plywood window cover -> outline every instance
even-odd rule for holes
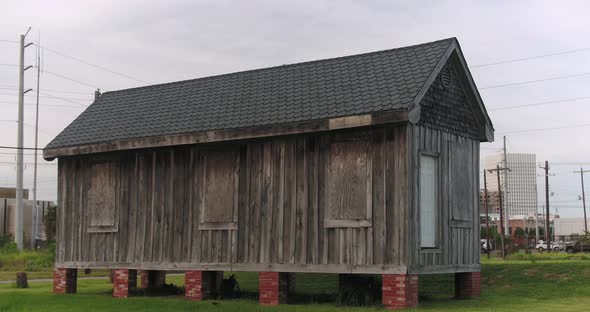
[[[118,228],[119,218],[117,202],[118,198],[117,194],[118,184],[117,174],[114,179],[115,186],[113,188],[114,192],[113,197],[115,202],[113,209],[113,225],[92,225],[93,220],[92,219],[95,215],[96,212],[90,211],[90,213],[86,215],[90,220],[88,222],[87,233],[111,233],[118,232]],[[111,171],[115,166],[114,170],[118,170],[119,166],[111,160],[99,160],[92,165],[91,170],[90,168],[92,174],[96,170],[97,170],[96,166],[103,166],[107,165]],[[92,195],[88,197],[91,201],[93,197]],[[92,207],[88,202],[86,207]],[[93,208],[95,209],[98,207],[94,206]],[[111,172],[112,175],[115,172]]]
[[[456,184],[458,180],[456,175],[460,172],[470,177],[472,161],[470,157],[471,150],[468,144],[459,142],[452,142],[449,146],[450,150],[451,164],[451,178],[453,182],[451,185],[451,195],[452,201],[451,213],[452,219],[456,222],[452,222],[451,226],[456,227],[469,228],[472,224],[473,212],[471,207],[469,198],[458,198],[457,189],[463,187],[463,186]],[[463,153],[470,156],[464,161],[460,161],[455,152]],[[471,187],[471,181],[468,181],[468,187]],[[462,203],[465,203],[465,206],[457,206]]]
[[[331,160],[332,146],[335,144],[352,143],[367,142],[366,147],[367,175],[366,184],[366,215],[364,219],[353,220],[349,219],[333,219],[331,215],[330,206],[330,183],[331,173],[326,175],[326,183],[328,187],[325,188],[325,195],[327,207],[324,210],[324,228],[349,228],[372,227],[372,147],[370,135],[355,134],[351,137],[336,138],[330,143],[327,171],[331,172]]]
[[[234,176],[234,180],[233,201],[232,222],[205,222],[206,197],[205,190],[205,185],[207,173],[207,155],[206,150],[203,154],[203,160],[202,162],[203,166],[202,175],[201,200],[199,222],[198,230],[237,230],[238,226],[238,216],[239,168],[239,153],[232,150],[226,150],[225,153],[231,153],[235,161],[233,166]],[[221,151],[215,150],[214,152],[223,152]]]

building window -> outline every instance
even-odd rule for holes
[[[422,248],[437,248],[438,218],[438,172],[437,157],[432,155],[422,154],[420,157],[420,162],[419,166],[420,170],[419,183],[419,202],[420,224],[420,240]]]
[[[224,229],[237,229],[238,189],[238,176],[239,160],[237,152],[230,150],[204,150],[202,156],[203,172],[201,202],[201,210],[199,226],[199,230]]]
[[[370,146],[368,138],[346,137],[341,139],[336,138],[330,145],[330,149],[327,187],[326,192],[328,207],[325,214],[324,227],[328,228],[347,227],[370,227],[372,223],[372,168],[369,150]]]

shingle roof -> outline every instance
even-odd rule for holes
[[[142,87],[104,93],[77,118],[46,146],[46,149],[136,138],[214,130],[231,129],[291,123],[337,117],[407,109],[424,85],[440,59],[455,39],[452,38],[413,46],[362,54],[294,64]]]

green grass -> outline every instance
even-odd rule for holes
[[[8,252],[0,252],[0,271],[48,271],[53,267],[54,259],[54,255],[49,251],[12,251]]]
[[[45,270],[47,271],[31,271],[27,272],[27,277],[29,280],[34,279],[51,279],[53,276],[53,271]],[[80,271],[78,276],[79,278],[88,277],[102,277],[110,275],[107,270],[94,270],[89,274],[84,274],[83,271]],[[16,271],[0,271],[0,281],[14,281],[16,278]]]
[[[470,300],[453,300],[453,275],[420,276],[420,304],[415,310],[426,311],[588,311],[590,304],[590,261],[560,256],[545,259],[539,255],[539,259],[532,259],[484,260],[482,276],[483,280],[482,297]],[[258,285],[256,273],[235,273],[242,290],[251,295],[243,299],[199,302],[190,302],[179,296],[157,297],[134,297],[126,299],[111,299],[111,286],[107,280],[78,280],[78,293],[74,295],[52,295],[51,290],[51,283],[30,283],[30,289],[17,289],[12,285],[0,285],[0,311],[96,311],[117,310],[134,311],[312,311],[331,311],[337,308],[346,311],[372,311],[383,310],[378,306],[353,308],[336,306],[333,302],[337,288],[337,276],[325,274],[297,274],[296,304],[282,305],[278,307],[265,307],[259,306],[255,297]],[[167,276],[167,282],[182,286],[184,283],[182,275]]]

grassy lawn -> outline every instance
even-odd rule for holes
[[[28,250],[20,252],[13,250],[5,250],[0,247],[0,281],[14,281],[16,277],[16,272],[22,271],[27,272],[28,279],[43,279],[52,278],[54,263],[54,255],[50,250],[32,251]],[[104,270],[93,270],[91,274],[85,275],[83,271],[79,272],[79,277],[92,276],[108,276],[108,271]]]
[[[589,311],[590,304],[590,256],[551,255],[521,256],[516,255],[506,260],[484,260],[482,297],[470,300],[452,300],[453,288],[453,275],[420,276],[420,304],[416,310],[425,311]],[[0,311],[103,311],[107,310],[146,311],[272,311],[330,311],[337,308],[347,311],[371,311],[382,310],[379,306],[361,307],[354,308],[337,306],[333,303],[336,295],[338,278],[334,275],[316,274],[298,274],[295,304],[282,305],[278,307],[263,307],[258,305],[256,298],[258,283],[256,273],[236,273],[242,290],[246,293],[245,298],[237,300],[190,302],[180,296],[158,297],[134,297],[126,299],[111,299],[111,286],[107,280],[78,280],[78,293],[74,295],[52,295],[50,282],[30,283],[30,289],[15,289],[13,284],[0,285]],[[167,283],[178,285],[184,284],[182,275],[167,276]]]

